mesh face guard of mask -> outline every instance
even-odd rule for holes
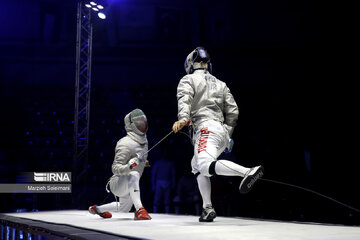
[[[130,123],[135,125],[134,126],[142,133],[146,133],[148,128],[148,125],[146,116],[143,111],[139,109],[134,109],[130,114]]]

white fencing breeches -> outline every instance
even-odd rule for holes
[[[113,211],[117,210],[121,212],[128,212],[130,211],[133,204],[133,200],[131,197],[130,193],[130,189],[133,189],[134,187],[138,188],[139,184],[140,177],[138,172],[134,171],[130,171],[129,175],[113,176],[110,180],[110,189],[113,194],[118,197],[119,197],[119,200],[120,206],[115,206],[116,202],[112,203],[110,203],[109,206],[104,206],[108,204],[107,204],[100,206],[101,211],[102,210],[102,206],[107,207],[109,207],[114,210]]]
[[[194,174],[201,173],[202,175],[210,177],[209,171],[209,167],[212,161],[216,161],[219,155],[223,152],[229,141],[228,135],[226,131],[221,123],[213,120],[209,120],[200,124],[196,127],[194,149],[194,155],[191,162],[192,167],[192,171]]]

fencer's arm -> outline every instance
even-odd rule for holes
[[[224,92],[224,98],[225,102],[224,106],[225,120],[225,126],[228,131],[230,138],[232,134],[237,123],[239,112],[238,107],[235,101],[233,96],[230,91],[230,89],[226,86],[225,85]]]
[[[228,133],[230,138],[231,138],[232,135],[234,131],[235,127],[230,126],[226,124],[224,124],[225,128],[226,129]]]
[[[118,143],[115,150],[115,157],[112,166],[112,171],[114,175],[121,175],[128,174],[130,171],[130,167],[129,162],[131,154],[131,152],[129,148],[123,144],[119,143]]]
[[[191,105],[193,101],[194,93],[193,81],[191,77],[187,76],[184,76],[180,81],[177,88],[178,111],[178,120],[184,120],[186,124],[186,122],[191,119],[190,118]]]

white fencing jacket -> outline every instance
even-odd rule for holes
[[[119,176],[124,175],[128,175],[130,171],[136,171],[140,173],[140,177],[142,175],[145,165],[145,161],[140,161],[137,166],[130,170],[128,163],[130,159],[140,156],[143,156],[143,160],[147,159],[148,154],[143,155],[148,149],[148,142],[145,134],[139,134],[139,131],[136,131],[134,124],[131,124],[130,121],[129,114],[124,117],[125,124],[125,128],[127,132],[127,135],[119,140],[116,145],[115,151],[115,155],[114,160],[112,166],[112,170],[113,174]]]
[[[200,69],[194,71],[194,73],[186,75],[180,80],[177,88],[178,110],[178,120],[184,120],[187,122],[189,119],[195,126],[206,120],[214,120],[223,123],[225,128],[229,134],[230,138],[237,121],[239,112],[238,107],[229,89],[225,83],[215,77],[205,70]]]

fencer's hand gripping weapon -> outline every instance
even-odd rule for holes
[[[172,129],[167,135],[160,140],[153,146],[147,151],[144,153],[140,153],[142,154],[137,153],[137,156],[140,162],[145,162],[146,159],[144,159],[144,156],[148,153],[159,144],[163,141],[169,136],[173,133]]]

